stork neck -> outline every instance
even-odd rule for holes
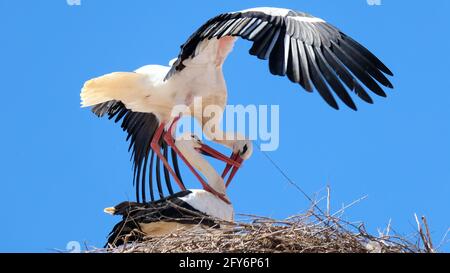
[[[226,196],[226,189],[225,184],[222,178],[214,169],[210,168],[203,168],[202,172],[206,179],[207,184],[213,189],[216,193],[221,194]]]

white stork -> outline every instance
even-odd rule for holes
[[[254,8],[240,11],[221,14],[209,20],[193,33],[183,45],[177,59],[172,62],[170,67],[155,65],[144,66],[133,72],[116,72],[99,77],[86,82],[81,93],[82,107],[93,106],[93,112],[99,116],[108,115],[110,119],[115,118],[116,123],[122,119],[122,128],[127,131],[133,153],[134,175],[138,202],[140,190],[144,200],[147,171],[147,165],[150,165],[149,177],[151,181],[153,161],[153,153],[157,155],[157,166],[162,160],[166,182],[171,174],[181,189],[185,189],[179,173],[176,155],[180,156],[198,178],[205,190],[219,197],[225,202],[230,202],[225,196],[208,185],[194,169],[195,163],[185,158],[175,144],[173,128],[179,117],[170,116],[173,106],[180,104],[192,106],[194,97],[202,97],[203,106],[212,105],[219,106],[223,110],[227,102],[227,88],[221,67],[238,37],[253,42],[249,53],[261,59],[268,60],[270,72],[275,75],[287,76],[289,80],[302,86],[306,91],[311,92],[315,89],[326,102],[335,109],[339,108],[335,96],[352,109],[356,110],[356,106],[348,91],[352,92],[366,103],[373,103],[367,89],[384,98],[386,94],[380,86],[394,88],[386,76],[394,74],[371,52],[335,27],[321,19],[305,13],[281,8]],[[232,168],[227,185],[243,160],[248,158],[252,151],[252,143],[230,132],[223,132],[224,137],[218,138],[205,132],[208,138],[231,149],[233,153],[231,159],[202,144],[200,150],[224,161],[228,164],[221,178]],[[203,126],[208,120],[202,116],[195,116],[195,111],[189,111]],[[173,169],[167,160],[169,146],[172,152]],[[169,181],[166,185],[173,194]],[[152,186],[150,189],[153,201]],[[158,179],[159,169],[156,173]]]
[[[144,203],[132,202],[123,202],[113,207],[105,208],[104,211],[112,215],[122,215],[122,220],[114,226],[108,237],[108,241],[106,246],[117,246],[127,242],[138,241],[147,236],[158,237],[194,229],[201,231],[205,228],[219,228],[221,225],[217,220],[232,222],[234,218],[234,210],[231,203],[225,202],[222,199],[208,191],[204,190],[195,189],[193,190],[185,190],[153,202]],[[189,162],[193,162],[193,166],[205,175],[207,183],[217,192],[223,195],[227,200],[225,185],[221,177],[209,163],[202,156],[200,152],[201,142],[197,136],[186,133],[176,141],[176,146]]]

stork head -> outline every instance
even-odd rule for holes
[[[233,145],[233,152],[239,154],[240,157],[244,160],[246,160],[250,158],[253,152],[253,145],[251,141],[246,139],[244,140],[237,140]]]

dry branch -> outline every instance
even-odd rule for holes
[[[135,242],[119,247],[92,251],[94,252],[103,251],[119,253],[125,252],[142,253],[154,253],[191,252],[214,253],[234,252],[249,253],[305,252],[312,253],[368,253],[372,252],[389,253],[434,252],[428,230],[426,219],[422,219],[426,229],[424,233],[421,223],[418,223],[418,238],[423,241],[424,249],[397,235],[391,235],[387,232],[376,237],[369,234],[365,229],[363,224],[358,225],[346,221],[328,212],[322,213],[313,207],[305,213],[290,217],[284,220],[279,220],[251,215],[241,215],[247,218],[247,221],[227,222],[219,221],[222,228],[218,229],[212,228],[201,228],[183,231],[176,234],[172,234],[162,237],[146,238],[141,242]]]

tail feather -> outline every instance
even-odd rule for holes
[[[113,100],[119,100],[126,104],[128,103],[132,103],[137,100],[145,97],[149,91],[147,77],[143,74],[131,72],[116,72],[108,74],[90,80],[85,83],[80,94],[82,107],[87,107]]]

